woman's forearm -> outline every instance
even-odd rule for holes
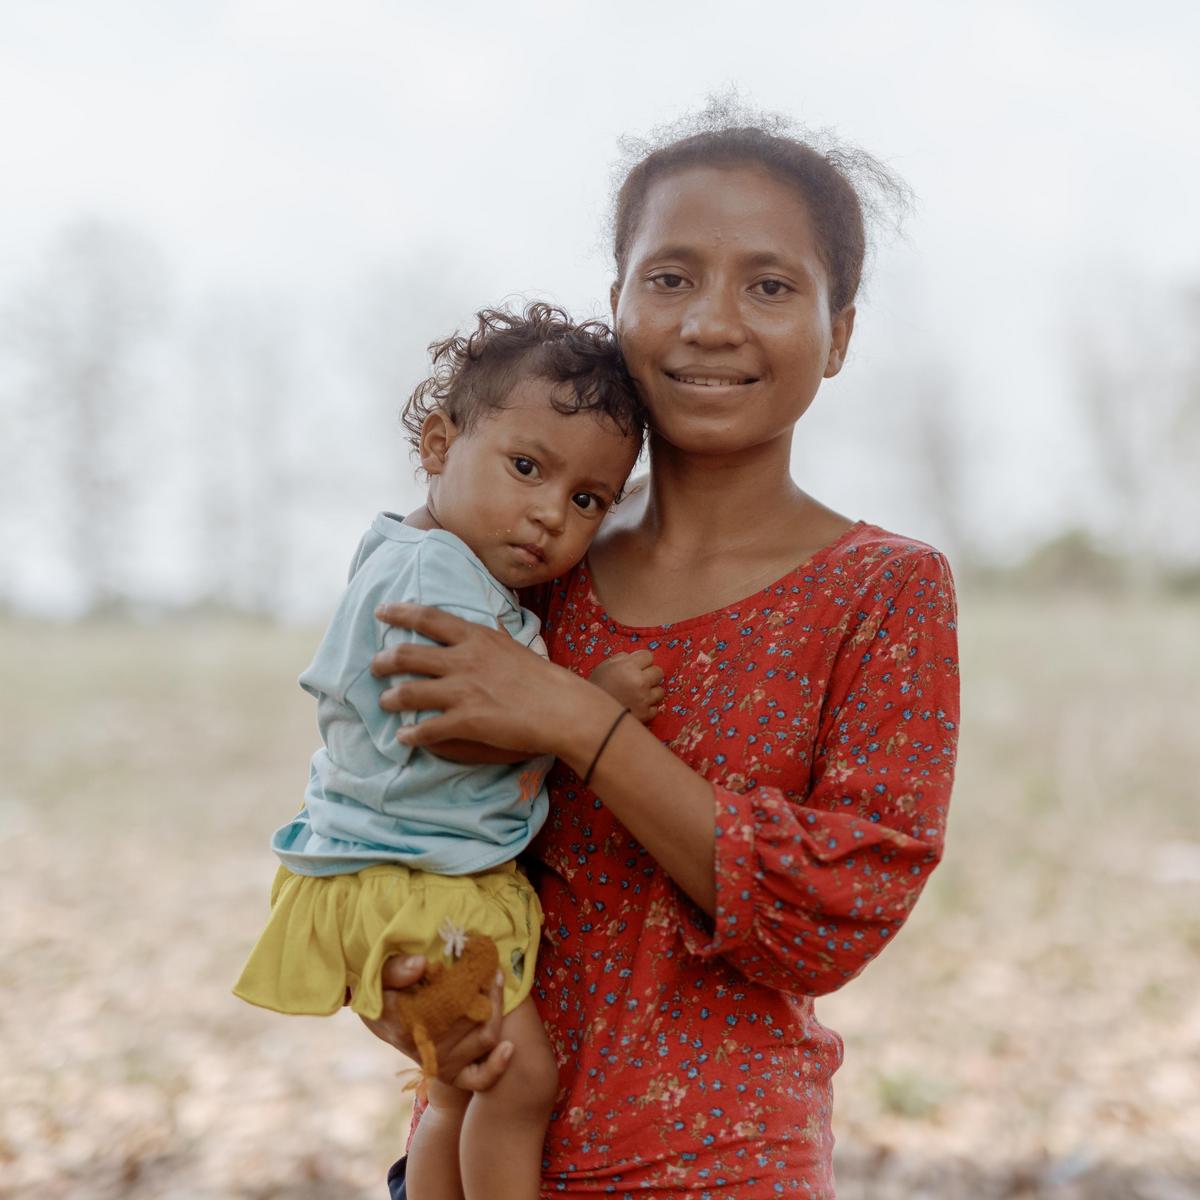
[[[715,910],[715,802],[711,784],[690,768],[641,724],[627,716],[619,723],[596,763],[589,783],[594,792],[699,907],[711,917]],[[582,778],[621,709],[619,704],[595,686],[578,679],[568,703],[559,706],[560,719],[555,722],[555,753]]]
[[[387,711],[438,710],[436,715],[398,730],[398,741],[435,748],[442,742],[465,739],[529,753],[553,753],[584,778],[623,705],[604,690],[515,643],[511,637],[433,608],[396,604],[381,606],[375,614],[382,620],[414,630],[439,645],[409,643],[390,646],[373,657],[372,669],[376,676],[425,676],[397,682],[383,692],[379,703]],[[709,916],[715,912],[714,856],[716,816],[713,788],[630,716],[618,725],[591,773],[590,787],[677,883]]]
[[[531,756],[525,752],[502,749],[479,742],[463,739],[441,742],[427,748],[436,756],[457,763],[469,765],[497,765],[514,764],[525,760]]]

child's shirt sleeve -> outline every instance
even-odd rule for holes
[[[317,696],[329,696],[337,703],[318,707],[323,737],[336,760],[337,713],[348,708],[368,734],[376,751],[397,764],[407,763],[412,748],[396,741],[397,730],[432,715],[427,711],[386,712],[379,703],[383,690],[413,675],[380,679],[370,674],[371,659],[382,649],[405,644],[435,644],[421,634],[380,621],[373,613],[378,604],[401,602],[432,606],[467,621],[505,630],[528,646],[538,638],[539,621],[516,603],[515,595],[497,583],[458,539],[432,531],[417,546],[386,544],[360,563],[311,668],[301,678],[301,685]]]

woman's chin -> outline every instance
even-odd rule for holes
[[[701,458],[737,456],[753,450],[765,444],[764,439],[736,422],[723,421],[719,422],[688,421],[665,423],[665,427],[657,427],[652,435],[652,445],[669,454]]]

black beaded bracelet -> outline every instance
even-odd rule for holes
[[[583,786],[588,786],[596,766],[604,750],[621,722],[631,711],[627,708],[623,708],[610,727],[598,748],[582,780]]]

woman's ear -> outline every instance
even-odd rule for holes
[[[428,413],[422,424],[419,447],[419,457],[422,468],[431,476],[440,474],[444,469],[448,451],[452,443],[459,436],[459,431],[453,420],[441,408],[435,408]]]
[[[614,281],[610,288],[610,308],[614,324],[615,324],[617,309],[620,293],[620,285],[618,281]]]
[[[849,305],[832,317],[831,346],[823,374],[824,378],[831,378],[839,372],[844,364],[850,339],[853,332],[856,310],[853,305]]]

